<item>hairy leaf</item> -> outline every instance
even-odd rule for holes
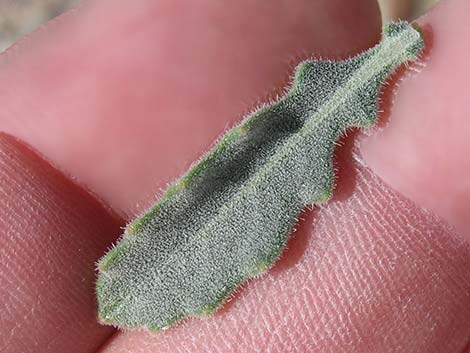
[[[279,256],[299,213],[305,205],[325,202],[331,197],[334,177],[332,165],[332,156],[335,142],[348,128],[372,126],[377,120],[377,94],[382,83],[400,64],[417,58],[424,45],[420,33],[407,23],[401,22],[384,26],[382,43],[350,59],[342,61],[327,61],[311,60],[301,63],[296,70],[293,85],[285,96],[273,104],[261,108],[225,134],[210,152],[169,188],[159,202],[146,213],[129,224],[119,244],[100,260],[98,267],[100,271],[96,287],[100,320],[122,327],[145,327],[155,330],[163,329],[185,317],[211,314],[233,291],[243,281],[267,270]]]

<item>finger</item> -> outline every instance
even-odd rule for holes
[[[91,3],[79,12],[37,34],[29,44],[4,56],[0,68],[0,105],[0,128],[26,141],[99,195],[117,211],[133,215],[153,202],[158,191],[189,167],[222,131],[267,95],[273,87],[283,87],[293,63],[313,53],[327,57],[348,56],[373,44],[379,37],[380,18],[375,0],[363,0],[352,4],[348,1],[308,0],[257,2],[247,0],[232,2],[197,1],[142,1],[138,7],[131,1],[122,1],[117,9],[114,1],[105,0]]]
[[[110,328],[101,326],[96,323],[95,303],[93,286],[94,280],[94,264],[119,231],[118,221],[87,193],[74,184],[27,147],[6,134],[0,134],[0,328],[0,352],[20,352],[76,353],[83,352],[93,352],[114,331]]]
[[[247,1],[231,9],[221,8],[213,2],[201,3],[195,8],[182,9],[192,4],[187,2],[146,2],[137,8],[130,2],[115,3],[95,1],[31,37],[27,42],[3,56],[0,65],[0,100],[2,107],[0,114],[0,127],[30,142],[65,170],[90,186],[117,209],[126,212],[133,209],[134,203],[144,197],[157,180],[162,186],[184,169],[243,108],[250,106],[252,97],[264,95],[268,88],[281,82],[290,57],[324,47],[327,52],[345,54],[366,47],[376,39],[379,30],[374,8],[366,0],[350,11],[344,2],[332,4],[326,1],[315,3],[299,1],[297,6],[286,6],[280,1],[267,7]],[[5,302],[9,311],[4,321],[10,323],[4,337],[9,347],[22,347],[23,341],[41,349],[46,345],[48,352],[63,351],[63,345],[71,344],[75,350],[86,350],[110,332],[96,329],[91,296],[93,289],[92,266],[97,257],[120,231],[102,229],[86,234],[92,237],[99,233],[105,240],[95,247],[82,245],[84,235],[77,230],[73,232],[59,222],[74,222],[64,216],[55,226],[64,237],[56,237],[43,270],[28,282],[29,292],[16,294],[17,301],[40,297],[49,291],[49,279],[60,264],[76,275],[54,283],[66,293],[75,292],[67,301],[40,300],[45,324],[37,326],[26,317],[21,323],[21,331],[13,328],[22,312],[10,302]],[[11,252],[8,263],[19,263],[15,274],[20,278],[26,271],[22,252]],[[65,202],[50,205],[50,214],[62,213],[56,209],[73,202],[76,191],[64,190]],[[43,235],[30,238],[29,248],[40,249],[44,240],[52,231],[45,229]],[[57,336],[52,329],[77,331],[77,326],[85,328],[77,334],[78,345],[66,334]],[[17,217],[37,221],[34,207],[24,206]],[[335,14],[335,19],[345,24],[346,28],[322,19],[320,9]],[[350,34],[349,30],[357,17],[371,18],[371,23],[364,21]],[[107,216],[100,210],[88,222],[106,222]],[[89,266],[68,255],[72,250],[85,252],[79,258]],[[5,248],[15,249],[15,239],[7,236]],[[84,315],[72,321],[81,304]],[[33,231],[25,227],[26,234],[18,230],[18,237],[24,237]],[[25,337],[34,329],[34,342]],[[45,197],[44,208],[49,204]]]
[[[470,267],[470,246],[457,237],[446,225],[387,187],[367,169],[359,167],[354,178],[340,180],[342,184],[352,183],[355,187],[351,195],[338,195],[337,199],[314,212],[296,233],[285,256],[292,258],[292,250],[296,255],[297,261],[286,265],[282,256],[280,263],[264,276],[249,283],[229,304],[213,317],[202,319],[193,319],[180,326],[160,334],[131,331],[114,335],[100,353],[131,352],[135,353],[160,352],[336,352],[373,353],[377,352],[458,353],[462,352],[470,336],[469,316],[470,272],[463,270]]]
[[[468,177],[470,170],[470,141],[467,137],[470,133],[470,107],[468,103],[469,96],[467,87],[470,79],[468,64],[470,57],[470,43],[467,39],[470,34],[470,29],[466,15],[470,9],[470,2],[463,0],[447,0],[438,5],[430,15],[423,18],[420,22],[431,26],[433,35],[429,56],[419,74],[401,83],[393,104],[391,117],[385,129],[368,137],[362,144],[362,150],[366,162],[388,183],[393,187],[422,205],[431,209],[442,216],[457,228],[460,233],[470,238],[470,184]]]

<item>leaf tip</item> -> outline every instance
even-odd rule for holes
[[[416,60],[422,51],[424,47],[423,32],[422,28],[415,21],[411,24],[407,22],[403,21],[387,23],[383,28],[383,36],[391,38],[392,37],[397,37],[402,35],[406,35],[408,39],[408,45],[405,50],[406,54],[405,58],[408,60]]]

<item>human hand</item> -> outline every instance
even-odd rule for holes
[[[379,39],[380,21],[375,1],[305,1],[235,2],[141,1],[94,1],[48,25],[0,59],[0,129],[25,141],[109,205],[107,209],[25,147],[4,134],[0,139],[2,202],[0,209],[0,299],[1,352],[96,352],[145,352],[252,351],[291,352],[461,352],[470,335],[470,247],[446,223],[419,207],[429,207],[464,234],[470,234],[467,216],[470,196],[463,176],[470,168],[466,135],[470,130],[464,85],[469,77],[466,66],[470,46],[464,40],[470,31],[464,17],[470,6],[463,0],[448,0],[426,20],[434,29],[434,49],[422,73],[402,83],[387,128],[363,142],[362,154],[372,170],[352,160],[352,139],[347,139],[338,154],[340,172],[334,201],[305,215],[278,264],[264,276],[247,284],[228,305],[208,319],[193,319],[164,333],[120,332],[97,324],[94,291],[94,263],[122,231],[118,227],[154,202],[154,192],[183,172],[222,131],[255,106],[273,86],[281,93],[293,64],[313,53],[325,57],[349,56],[371,46]]]

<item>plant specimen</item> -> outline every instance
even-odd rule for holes
[[[300,211],[308,204],[317,204],[327,201],[332,195],[334,180],[332,157],[336,141],[348,128],[373,126],[377,120],[378,93],[382,84],[397,67],[418,57],[424,45],[421,33],[407,22],[384,25],[382,42],[351,59],[340,61],[308,60],[298,65],[291,87],[287,94],[275,103],[262,107],[226,133],[213,149],[178,180],[172,184],[154,207],[128,225],[120,242],[98,262],[99,275],[96,288],[100,321],[123,327],[145,327],[152,330],[161,330],[186,317],[210,314],[219,307],[240,283],[267,270],[280,255]]]

